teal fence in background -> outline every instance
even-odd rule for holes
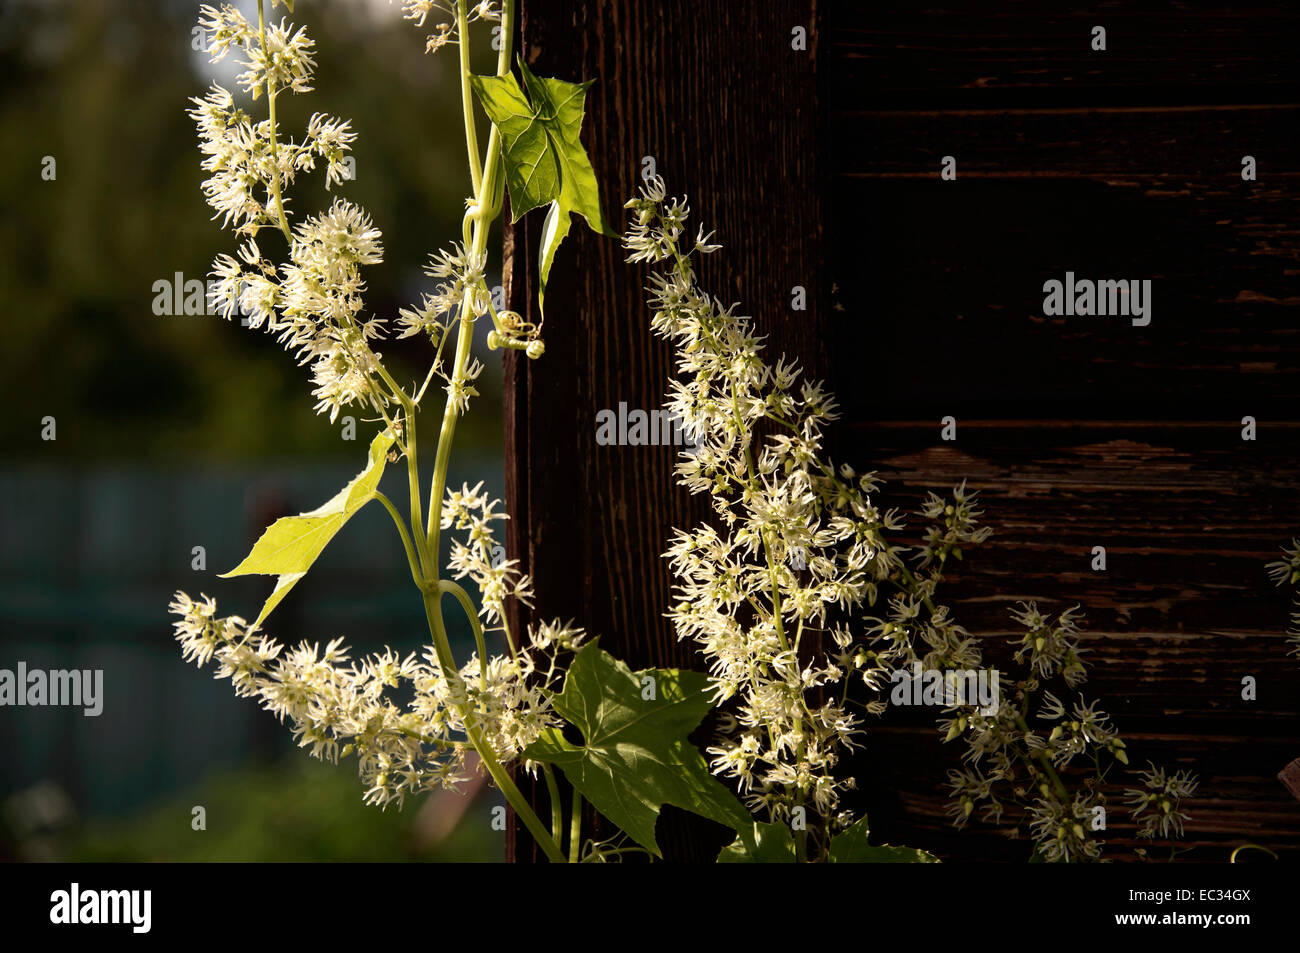
[[[102,715],[87,718],[79,708],[0,708],[0,798],[48,780],[65,790],[82,815],[131,813],[161,796],[199,784],[212,773],[282,754],[293,747],[288,730],[248,699],[236,699],[228,683],[181,661],[166,608],[175,589],[216,596],[220,612],[254,618],[273,586],[272,577],[216,578],[241,560],[266,525],[279,516],[316,508],[356,474],[357,466],[282,463],[254,468],[93,468],[80,471],[24,466],[0,469],[0,668],[15,669],[21,659],[32,669],[103,669],[105,698]],[[282,642],[322,641],[344,634],[356,654],[384,648],[418,651],[428,641],[424,614],[390,518],[372,503],[346,526],[304,580],[267,621],[266,630]],[[465,458],[450,474],[449,486],[482,481],[501,496],[502,460]],[[467,623],[456,612],[447,619],[462,658],[473,646]],[[405,470],[394,467],[384,478],[383,488],[393,500],[406,500]],[[207,570],[192,570],[194,546],[205,547]]]

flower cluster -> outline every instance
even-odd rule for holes
[[[951,617],[947,607],[932,602],[948,558],[962,559],[963,548],[984,542],[992,532],[979,524],[978,494],[967,490],[964,482],[954,489],[951,501],[929,492],[918,514],[931,520],[923,544],[915,549],[916,572],[909,568],[902,557],[909,549],[889,543],[884,536],[874,565],[877,576],[895,583],[905,581],[887,600],[885,617],[875,619],[867,629],[871,647],[862,653],[877,668],[892,672],[919,662],[925,670],[976,669],[980,667],[979,643]],[[903,528],[895,513],[881,529],[892,532]],[[875,715],[885,711],[884,701],[870,702],[867,709]]]
[[[244,240],[236,257],[222,254],[213,262],[214,304],[227,319],[238,309],[248,316],[250,326],[271,331],[306,364],[310,362],[318,413],[328,412],[333,421],[341,408],[357,402],[382,410],[391,399],[375,381],[379,358],[368,343],[381,335],[381,322],[362,318],[364,290],[361,268],[382,261],[381,236],[363,209],[337,198],[329,210],[289,228],[285,191],[300,171],[316,169],[317,159],[326,162],[326,185],[331,187],[347,177],[346,155],[355,137],[348,122],[320,114],[312,115],[302,142],[280,141],[274,117],[275,98],[282,91],[309,92],[314,65],[313,44],[304,31],[283,22],[255,29],[231,3],[219,7],[203,6],[200,23],[214,62],[236,48],[244,54],[238,84],[255,99],[266,93],[272,118],[254,123],[225,88],[214,85],[205,98],[195,98],[190,113],[198,128],[204,169],[211,174],[203,187],[209,203]],[[261,228],[280,228],[289,244],[289,261],[278,267],[265,257],[256,239]]]
[[[1000,698],[993,711],[966,705],[952,706],[940,724],[948,742],[961,736],[966,744],[962,767],[948,772],[953,799],[949,812],[958,826],[965,826],[977,805],[985,822],[1001,823],[1009,806],[1017,809],[1017,821],[1010,831],[1012,837],[1021,835],[1020,824],[1026,824],[1038,855],[1047,862],[1099,861],[1105,842],[1097,835],[1106,829],[1105,783],[1114,763],[1128,765],[1126,745],[1104,711],[1078,694],[1065,702],[1045,686],[1058,678],[1071,693],[1087,679],[1078,639],[1080,634],[1078,606],[1063,611],[1054,618],[1043,614],[1034,603],[1021,604],[1012,611],[1012,618],[1024,628],[1013,657],[1025,670],[1011,698]],[[1181,818],[1178,799],[1195,791],[1195,780],[1179,775],[1188,783],[1165,792],[1174,816]],[[1067,771],[1080,759],[1088,764],[1081,785],[1072,791],[1067,784]],[[1037,698],[1040,728],[1030,724],[1030,712]],[[1161,835],[1182,833],[1181,819],[1175,827],[1160,826]],[[1150,824],[1140,824],[1144,836],[1149,836]],[[981,664],[977,647],[973,663]]]
[[[528,629],[522,646],[505,623],[506,599],[530,600],[531,582],[495,542],[492,524],[506,517],[478,485],[444,493],[456,417],[465,413],[484,365],[471,356],[474,322],[483,311],[493,315],[492,345],[517,347],[535,359],[543,352],[538,330],[509,311],[497,312],[486,282],[486,239],[503,201],[502,148],[494,132],[485,161],[477,155],[471,99],[462,100],[474,189],[463,223],[463,242],[433,257],[425,271],[438,285],[397,319],[401,337],[426,335],[436,350],[422,386],[408,390],[397,383],[371,345],[385,337],[384,320],[365,314],[363,268],[382,261],[381,235],[364,210],[343,199],[291,226],[285,192],[300,172],[325,164],[326,188],[350,178],[353,135],[347,122],[317,113],[309,120],[303,142],[282,139],[276,120],[277,95],[311,90],[314,45],[301,28],[265,23],[264,0],[259,0],[256,29],[233,5],[203,6],[201,24],[213,60],[240,50],[244,69],[237,82],[255,101],[265,95],[267,119],[254,122],[228,91],[216,85],[188,111],[198,126],[208,202],[241,239],[237,254],[216,257],[213,301],[228,319],[238,308],[252,326],[272,333],[311,370],[318,412],[335,419],[342,408],[357,404],[376,412],[408,466],[409,524],[373,482],[365,495],[346,490],[345,520],[352,507],[377,499],[393,518],[425,606],[432,643],[419,657],[386,651],[352,662],[342,640],[287,649],[261,632],[259,624],[284,595],[278,589],[253,625],[238,617],[218,618],[213,600],[177,593],[171,606],[184,657],[201,665],[215,661],[219,676],[291,725],[298,744],[331,761],[356,754],[367,802],[383,805],[464,779],[473,762],[488,772],[552,861],[564,857],[503,767],[511,762],[552,775],[549,765],[532,764],[523,754],[542,732],[562,724],[550,706],[564,670],[560,657],[578,650],[585,638],[582,630],[557,622]],[[429,501],[440,510],[424,519],[416,429],[420,402],[435,377],[445,381],[446,398]],[[467,5],[409,0],[404,12],[421,23],[433,10],[456,16],[430,43],[468,42],[467,20],[513,18],[514,3]],[[451,594],[469,620],[477,649],[462,665],[448,638],[442,603]],[[299,579],[304,570],[280,549],[259,554],[249,572]],[[452,530],[450,570],[454,579],[471,578],[479,588],[479,602],[437,567],[441,530]],[[277,264],[262,252],[267,227],[285,240],[287,260]],[[504,636],[507,654],[490,654],[483,625]],[[498,72],[507,73],[512,50],[507,29],[498,59]],[[454,358],[445,367],[441,351],[458,321]],[[375,443],[366,476],[379,477]],[[469,51],[463,51],[462,82],[469,83]]]
[[[355,137],[347,122],[319,114],[313,115],[302,143],[276,141],[279,133],[270,119],[254,123],[225,88],[214,84],[205,98],[193,98],[194,107],[189,114],[198,126],[204,169],[213,174],[203,187],[210,205],[240,234],[255,235],[260,227],[273,223],[275,190],[292,182],[299,171],[314,169],[317,158],[328,162],[327,185],[345,178],[345,155]],[[236,6],[227,3],[218,7],[202,6],[199,25],[208,41],[207,51],[213,63],[222,60],[233,48],[242,52],[244,70],[237,78],[238,85],[255,100],[265,92],[272,101],[280,89],[298,93],[309,92],[314,69],[313,42],[304,31],[282,21],[260,30],[249,23]]]
[[[1147,770],[1141,773],[1143,784],[1142,788],[1126,790],[1134,819],[1139,821],[1139,836],[1150,839],[1182,836],[1184,822],[1190,818],[1181,811],[1181,800],[1193,796],[1199,784],[1190,772],[1180,771],[1170,775],[1150,762]]]
[[[873,505],[874,480],[845,466],[836,469],[822,451],[823,426],[835,418],[835,404],[819,382],[802,380],[799,368],[783,359],[769,365],[751,320],[700,289],[692,258],[718,249],[701,229],[692,242],[686,235],[687,205],[666,199],[662,181],[657,178],[628,203],[632,220],[624,242],[631,260],[668,264],[649,284],[653,331],[675,345],[679,378],[672,381],[668,409],[681,423],[694,450],[681,456],[676,472],[680,483],[694,493],[709,493],[718,524],[677,531],[667,554],[677,581],[670,617],[680,638],[693,638],[708,659],[718,702],[731,702],[723,733],[709,752],[714,773],[735,779],[750,808],[773,819],[789,818],[795,808],[810,807],[824,819],[824,834],[852,821],[838,812],[841,794],[855,783],[835,773],[843,750],[854,746],[860,722],[844,705],[846,681],[857,670],[869,684],[885,670],[852,646],[854,638],[836,619],[874,595],[892,565],[880,534],[894,522]]]
[[[839,809],[840,794],[854,783],[834,772],[841,752],[854,746],[862,724],[848,709],[849,675],[856,674],[875,696],[862,707],[873,715],[887,710],[882,688],[900,668],[981,670],[981,645],[934,599],[946,565],[992,535],[981,523],[977,496],[961,483],[947,499],[931,492],[919,508],[927,528],[912,552],[890,540],[902,526],[896,511],[882,512],[873,501],[879,488],[874,476],[832,465],[822,449],[823,426],[835,418],[834,402],[819,383],[801,381],[799,369],[785,360],[767,364],[751,320],[700,290],[692,259],[717,249],[701,229],[692,242],[686,233],[687,205],[667,196],[657,178],[627,205],[633,214],[625,242],[630,260],[668,264],[648,281],[653,331],[675,344],[678,379],[671,382],[669,407],[696,447],[677,464],[678,480],[694,493],[709,493],[717,523],[675,533],[668,554],[676,580],[671,617],[679,638],[694,638],[707,658],[719,702],[727,702],[720,741],[709,750],[715,773],[734,778],[751,809],[777,819],[808,803],[824,818],[827,834],[853,820]],[[954,697],[939,725],[949,740],[965,736],[964,767],[951,773],[956,823],[964,824],[979,803],[987,820],[1000,821],[1007,804],[1018,805],[1041,858],[1052,861],[1094,860],[1100,857],[1106,771],[1102,756],[1127,765],[1125,746],[1103,711],[1079,696],[1066,703],[1044,687],[1058,677],[1070,693],[1086,679],[1076,608],[1050,618],[1024,603],[1012,615],[1025,631],[1014,647],[1014,660],[1027,670],[1011,697],[977,705]],[[1096,772],[1073,794],[1059,776],[1079,758],[1091,758]],[[875,603],[884,584],[892,588],[882,617],[851,626],[854,609]],[[1164,792],[1174,817],[1195,782],[1182,777]],[[1033,697],[1041,699],[1038,731],[1026,721]]]
[[[1044,689],[1038,718],[1054,725],[1049,732],[1037,731],[1027,723],[1028,699],[1042,680],[1063,672],[1063,659],[1078,659],[1076,611],[1071,608],[1050,621],[1030,602],[1012,613],[1027,628],[1016,660],[1029,663],[1030,675],[1015,686],[1015,698],[998,698],[994,710],[955,705],[940,725],[946,732],[946,741],[963,736],[967,744],[962,767],[948,772],[954,800],[948,811],[959,826],[964,826],[977,805],[982,805],[982,819],[1000,823],[1009,804],[1020,807],[1038,851],[1045,861],[1094,861],[1101,856],[1102,841],[1095,838],[1096,820],[1105,817],[1105,798],[1099,781],[1105,776],[1099,758],[1102,750],[1126,764],[1125,744],[1114,730],[1106,713],[1079,697],[1069,709],[1058,697]],[[1079,756],[1092,757],[1097,774],[1072,795],[1058,774]]]
[[[317,113],[311,117],[302,142],[282,138],[273,117],[276,97],[283,91],[308,92],[314,67],[313,44],[304,31],[284,23],[255,29],[235,6],[203,6],[201,23],[213,61],[223,59],[233,48],[244,53],[238,84],[255,99],[265,92],[272,117],[255,123],[227,90],[215,84],[204,98],[194,98],[189,114],[196,123],[208,178],[203,189],[216,214],[243,239],[236,256],[220,254],[213,264],[213,304],[227,320],[238,310],[248,317],[248,325],[271,332],[311,370],[317,411],[335,420],[342,408],[358,404],[383,415],[400,396],[372,344],[384,336],[383,320],[365,316],[363,268],[383,261],[381,234],[364,210],[347,200],[335,199],[329,210],[290,227],[286,192],[300,171],[311,171],[324,161],[327,188],[349,178],[349,152],[356,137],[347,121]],[[483,365],[471,360],[459,374],[447,374],[441,362],[441,347],[454,320],[492,310],[483,257],[458,246],[433,257],[425,272],[440,283],[418,308],[401,310],[397,320],[402,337],[424,332],[439,350],[430,373],[446,381],[445,390],[457,413],[465,413]],[[288,260],[276,266],[262,251],[257,236],[264,227],[281,230],[288,244]]]
[[[1300,540],[1293,539],[1289,547],[1282,548],[1285,559],[1270,562],[1266,567],[1270,576],[1278,586],[1288,585],[1293,589],[1300,589]],[[1291,647],[1288,653],[1300,659],[1300,595],[1296,595],[1294,603],[1297,611],[1293,612],[1287,632],[1288,641]]]
[[[1104,805],[1098,789],[1092,786],[1076,793],[1072,798],[1055,796],[1050,793],[1033,801],[1026,812],[1030,834],[1034,840],[1039,857],[1047,863],[1072,862],[1094,862],[1100,860],[1103,843],[1090,835],[1095,821],[1099,816],[1098,809],[1104,811]]]
[[[459,492],[448,489],[440,514],[440,528],[464,531],[466,539],[452,539],[449,565],[458,580],[468,576],[478,587],[480,595],[480,614],[489,626],[504,621],[506,599],[514,598],[531,607],[532,587],[530,577],[518,570],[518,560],[504,558],[504,548],[497,544],[492,528],[493,521],[508,519],[508,514],[495,511],[500,502],[483,493],[481,482],[471,489],[466,483]]]
[[[456,673],[445,673],[431,647],[419,660],[412,654],[402,657],[389,650],[352,662],[341,637],[324,646],[304,642],[289,650],[237,616],[217,617],[215,601],[205,596],[197,601],[178,591],[170,607],[184,659],[202,666],[215,661],[215,678],[230,678],[238,697],[254,697],[280,720],[289,719],[295,740],[315,757],[334,762],[355,754],[367,804],[402,803],[406,796],[456,784],[468,778],[469,730],[479,732],[503,765],[520,760],[523,750],[545,730],[561,724],[548,702],[559,672],[558,653],[575,651],[584,639],[582,631],[556,622],[530,630],[530,650],[481,660],[475,653]],[[405,684],[414,695],[410,705],[402,709],[391,698]],[[538,668],[537,659],[549,659],[548,667]]]
[[[425,52],[435,52],[444,46],[456,43],[456,0],[403,0],[403,17],[423,29],[430,15],[434,15],[434,33],[428,36]],[[489,0],[481,0],[468,11],[467,21],[486,20],[499,21],[501,17],[500,3]]]
[[[1080,613],[1078,605],[1059,613],[1055,623],[1038,611],[1036,604],[1022,604],[1011,612],[1012,618],[1024,628],[1025,632],[1016,645],[1015,663],[1027,665],[1033,677],[1028,688],[1032,690],[1036,685],[1036,679],[1049,679],[1058,672],[1069,688],[1075,688],[1086,680],[1086,669],[1081,657],[1085,650],[1078,645]]]
[[[966,826],[978,806],[982,820],[1001,824],[1010,807],[1016,815],[1008,833],[1017,838],[1026,826],[1039,857],[1048,861],[1098,861],[1104,842],[1095,835],[1104,828],[1106,798],[1103,785],[1114,761],[1127,766],[1126,745],[1102,710],[1076,693],[1087,677],[1077,605],[1050,618],[1032,602],[1019,604],[1010,614],[1023,633],[1011,642],[1013,661],[1024,669],[1010,698],[999,693],[992,705],[954,698],[937,723],[946,743],[961,738],[965,743],[962,767],[948,771],[952,798],[948,811],[957,827]],[[880,558],[888,561],[886,575],[893,588],[884,616],[875,620],[870,649],[863,653],[870,664],[892,671],[917,665],[926,670],[987,671],[979,642],[954,620],[948,607],[935,600],[948,559],[963,559],[963,549],[985,542],[992,531],[980,524],[977,494],[967,491],[964,481],[948,499],[929,493],[916,514],[929,523],[907,563],[908,549],[882,537]],[[1080,759],[1092,767],[1075,791],[1066,784],[1066,773]],[[1059,678],[1068,703],[1047,688]],[[882,713],[888,706],[879,699],[866,706],[871,713]],[[1029,724],[1036,703],[1040,728]],[[999,686],[1007,681],[999,671]],[[1176,792],[1171,803],[1178,809]]]

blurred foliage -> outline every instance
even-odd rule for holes
[[[27,844],[9,845],[16,858],[89,862],[242,862],[395,861],[494,862],[504,858],[504,833],[491,830],[491,806],[504,802],[494,790],[460,794],[441,791],[422,800],[410,799],[402,809],[382,810],[362,804],[362,790],[353,769],[320,763],[298,752],[271,766],[251,768],[217,776],[183,796],[166,798],[135,818],[76,822],[29,840]],[[192,830],[192,809],[196,804],[206,808],[206,830]]]
[[[154,315],[155,282],[207,278],[214,256],[237,248],[204,201],[197,139],[186,109],[214,80],[235,90],[233,56],[216,65],[192,47],[200,0],[3,0],[0,4],[0,114],[5,146],[0,152],[0,294],[7,329],[0,355],[0,477],[39,462],[49,494],[20,504],[65,513],[72,525],[53,542],[61,564],[75,565],[97,521],[84,515],[76,475],[82,472],[156,472],[159,497],[189,500],[188,527],[199,509],[223,507],[217,522],[231,521],[230,501],[202,497],[165,481],[188,461],[266,466],[334,458],[356,472],[375,426],[358,421],[356,442],[340,441],[339,428],[313,413],[307,372],[272,337],[215,317]],[[401,19],[400,4],[383,0],[299,0],[294,17],[317,42],[315,92],[279,98],[283,134],[298,137],[313,111],[352,121],[357,178],[332,191],[365,207],[384,234],[385,262],[366,271],[369,311],[389,320],[433,285],[420,271],[431,253],[458,237],[468,179],[454,49],[426,56],[424,31]],[[411,802],[402,813],[365,807],[355,771],[314,763],[297,752],[284,763],[216,777],[186,798],[170,798],[132,819],[85,817],[46,834],[40,826],[20,836],[0,815],[0,857],[124,860],[499,859],[503,843],[484,818],[492,797],[480,796],[455,832],[430,839],[419,828],[422,804]],[[35,599],[73,615],[86,612],[85,593],[99,589],[118,600],[157,601],[159,631],[165,630],[165,593],[140,595],[138,577],[152,528],[126,511],[99,515],[131,544],[130,557],[88,576],[37,567],[15,583],[0,616]],[[500,359],[481,348],[488,322],[480,322],[481,393],[457,432],[457,460],[501,452]],[[403,383],[422,378],[432,349],[423,340],[381,344],[387,365]],[[329,207],[320,170],[302,175],[290,194],[294,221]],[[86,795],[66,778],[52,778],[27,801],[52,811]],[[98,618],[78,635],[88,645],[140,639],[140,629]],[[208,831],[190,831],[190,807],[208,808]],[[41,417],[57,418],[58,441],[40,440]],[[146,804],[161,795],[144,779],[132,802]],[[272,259],[285,250],[272,229],[261,244]],[[490,71],[495,55],[483,43],[473,68]],[[440,395],[431,389],[425,417],[441,415]],[[46,156],[58,163],[53,181],[41,178]],[[491,269],[500,268],[500,239],[493,238]],[[12,639],[25,628],[6,624],[0,638]],[[234,0],[255,21],[256,3]],[[165,520],[166,508],[151,510],[148,523]],[[164,722],[176,713],[159,709],[150,716]],[[43,515],[42,535],[58,527]],[[265,103],[248,104],[258,118]]]
[[[214,65],[191,47],[198,0],[6,0],[0,7],[0,115],[6,146],[0,156],[0,294],[6,313],[6,343],[0,350],[0,446],[5,456],[86,461],[128,457],[264,458],[269,453],[353,453],[326,420],[313,414],[306,373],[272,337],[214,317],[153,315],[154,282],[175,275],[206,279],[214,255],[235,250],[234,238],[208,217],[194,127],[184,111],[214,78],[233,90],[231,60]],[[357,179],[333,190],[366,208],[384,234],[386,262],[367,271],[369,309],[389,319],[432,283],[419,272],[431,252],[457,236],[468,186],[454,49],[426,56],[423,31],[400,19],[400,5],[381,0],[305,0],[294,15],[318,43],[315,92],[281,98],[284,133],[297,135],[313,111],[352,120]],[[457,445],[500,443],[499,358],[494,356]],[[430,351],[423,341],[381,347],[399,379],[410,381],[426,366]],[[291,206],[298,219],[329,206],[321,172],[300,177]],[[40,418],[51,413],[58,421],[57,444],[40,443]],[[40,177],[46,155],[58,162],[55,181]],[[476,69],[492,68],[492,51],[483,43]],[[268,232],[263,247],[276,258],[278,236]],[[241,0],[239,5],[255,19],[257,5]]]

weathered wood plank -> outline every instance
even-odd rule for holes
[[[1276,776],[1300,748],[1300,677],[1281,636],[1290,607],[1262,570],[1295,528],[1300,432],[1300,346],[1295,278],[1300,271],[1296,197],[1299,10],[1278,3],[1247,9],[1148,2],[1082,12],[1015,0],[995,8],[886,8],[833,1],[827,13],[827,164],[835,177],[828,243],[839,308],[832,317],[834,381],[847,415],[833,442],[838,456],[877,467],[890,480],[885,499],[913,500],[965,479],[982,491],[995,538],[954,570],[945,598],[998,664],[1008,663],[1009,605],[1028,598],[1054,609],[1083,604],[1093,667],[1088,694],[1104,699],[1139,757],[1199,771],[1203,782],[1190,831],[1196,859],[1223,860],[1233,845],[1254,840],[1294,853],[1300,845],[1300,815]],[[853,767],[870,776],[873,828],[948,856],[1024,858],[1024,847],[990,835],[953,834],[944,821],[944,751],[920,712],[894,711],[871,738],[871,755]],[[1042,315],[1042,282],[1070,270],[1085,278],[1152,278],[1155,313],[1146,329],[1119,318],[1053,318]],[[1250,414],[1263,425],[1257,442],[1241,441],[1241,417]],[[939,417],[958,417],[958,441],[939,441]],[[938,181],[941,156],[957,157],[958,181]],[[1108,51],[1088,49],[1093,24],[1108,27]],[[1108,572],[1090,571],[1092,546],[1107,546]],[[1240,700],[1241,676],[1259,679],[1258,701]],[[1243,154],[1259,162],[1259,181],[1240,180]]]
[[[1293,40],[1300,31],[1300,14],[1292,4],[1274,2],[1242,7],[1219,3],[1191,4],[1153,0],[1075,10],[1036,0],[1006,0],[997,4],[868,4],[853,0],[832,0],[827,13],[829,89],[834,102],[849,101],[857,107],[900,109],[936,104],[950,108],[989,104],[1163,104],[1219,102],[1295,102],[1298,79]],[[1091,29],[1098,24],[1107,29],[1107,50],[1091,50]]]
[[[835,452],[854,463],[864,453],[887,481],[878,503],[910,509],[929,489],[940,493],[963,479],[980,492],[992,539],[953,566],[939,597],[982,643],[987,660],[1013,671],[1008,641],[1015,632],[1007,610],[1019,601],[1036,600],[1045,611],[1081,605],[1087,617],[1083,643],[1092,667],[1084,694],[1114,716],[1138,767],[1146,761],[1197,771],[1202,781],[1189,826],[1190,859],[1221,860],[1244,839],[1300,854],[1300,810],[1276,776],[1300,750],[1300,668],[1282,637],[1291,606],[1263,570],[1297,526],[1299,423],[1270,425],[1255,444],[1244,443],[1234,423],[1142,421],[967,421],[960,424],[956,443],[940,442],[937,421],[858,423],[840,429]],[[939,743],[924,711],[900,709],[892,712],[868,737],[869,756],[854,768],[873,779],[868,799],[874,818],[891,837],[958,857],[1023,857],[1023,845],[1003,844],[999,835],[947,832],[943,778],[959,752]],[[1115,814],[1111,846],[1126,854],[1125,826]],[[1092,546],[1107,547],[1107,572],[1091,571]],[[1257,701],[1241,700],[1241,678],[1257,679]]]
[[[1254,110],[971,112],[949,115],[872,113],[834,120],[836,189],[831,228],[840,236],[870,222],[855,240],[831,242],[839,307],[830,325],[838,356],[872,352],[914,356],[926,370],[918,375],[908,360],[879,361],[871,393],[855,388],[842,395],[849,416],[943,412],[959,398],[969,414],[1082,418],[1137,414],[1175,418],[1227,414],[1300,417],[1300,332],[1297,321],[1300,230],[1296,226],[1300,152],[1294,148],[1296,106]],[[1071,272],[1079,278],[1151,279],[1151,323],[1137,328],[1124,316],[1065,317],[1044,315],[1043,282]],[[948,153],[958,157],[957,181],[938,181],[939,158]],[[1240,181],[1241,155],[1261,161],[1261,181]]]

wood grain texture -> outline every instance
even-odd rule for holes
[[[1262,569],[1297,530],[1300,439],[1297,207],[1297,68],[1291,50],[1300,32],[1295,10],[1140,3],[1075,14],[1015,1],[990,12],[943,8],[901,13],[836,2],[827,13],[827,160],[837,201],[828,204],[832,278],[838,285],[828,335],[835,342],[832,380],[848,417],[834,437],[835,454],[887,477],[885,502],[902,505],[965,480],[982,492],[995,538],[955,569],[944,599],[999,665],[1008,662],[1009,606],[1032,598],[1045,608],[1084,607],[1093,671],[1086,693],[1114,715],[1136,758],[1198,771],[1202,784],[1189,827],[1190,860],[1225,860],[1232,847],[1253,840],[1293,857],[1300,848],[1300,811],[1276,775],[1300,750],[1300,673],[1282,638],[1290,606]],[[896,711],[874,733],[859,775],[872,778],[866,806],[883,837],[928,847],[946,858],[1023,858],[1026,846],[980,830],[957,834],[946,824],[943,778],[952,758],[919,712]],[[1051,318],[1042,313],[1042,283],[1069,270],[1088,278],[1151,278],[1154,301],[1152,325],[1138,329],[1122,318]],[[1110,847],[1117,859],[1131,858],[1131,829],[1112,811]],[[1093,54],[1085,40],[1093,22],[1109,27],[1109,51]],[[958,180],[942,183],[936,172],[944,154],[958,158]],[[958,441],[940,441],[938,420],[949,413],[958,419]],[[1239,178],[1243,154],[1260,162],[1258,182]],[[1245,414],[1261,422],[1257,441],[1240,439]],[[860,354],[874,354],[872,387],[863,387]],[[1091,572],[1091,549],[1106,546],[1108,570]],[[1241,701],[1241,678],[1258,679],[1258,700]]]
[[[1228,407],[1259,416],[1300,418],[1300,292],[1300,230],[1296,226],[1300,155],[1294,147],[1297,107],[1185,110],[1159,114],[1108,111],[1008,111],[931,115],[881,113],[836,119],[836,134],[857,147],[836,153],[834,228],[841,233],[868,214],[874,226],[856,243],[833,243],[839,304],[829,333],[848,350],[884,347],[888,353],[919,355],[926,372],[918,376],[907,362],[884,362],[880,384],[891,413],[936,411],[959,397],[969,413],[1020,415],[1025,401],[1048,402],[1070,418],[1136,413],[1178,417],[1223,413]],[[1079,278],[1151,279],[1151,324],[1139,329],[1122,317],[1070,318],[1043,314],[1044,281],[1063,280],[1068,270]],[[1268,167],[1258,182],[1240,181],[1240,157],[1248,153]],[[958,159],[957,181],[938,182],[939,158],[950,153]],[[854,416],[868,412],[862,402],[846,404]]]
[[[706,286],[755,315],[771,346],[828,379],[846,413],[829,438],[832,455],[887,478],[881,504],[903,507],[965,479],[982,494],[995,537],[954,571],[942,597],[998,664],[1008,663],[1009,607],[1030,598],[1046,608],[1084,607],[1092,673],[1085,693],[1113,715],[1135,758],[1198,771],[1202,785],[1189,828],[1190,860],[1220,861],[1246,840],[1300,855],[1300,808],[1277,776],[1300,752],[1300,671],[1281,638],[1290,606],[1262,568],[1300,528],[1300,337],[1296,214],[1299,13],[1283,3],[1250,8],[1141,2],[1076,15],[1039,0],[1013,0],[990,12],[954,5],[667,2],[549,0],[529,7],[523,26],[525,57],[540,74],[599,79],[589,94],[588,144],[613,222],[647,155],[725,247],[705,268]],[[661,406],[671,355],[649,335],[640,268],[627,267],[618,244],[575,228],[548,288],[547,356],[537,364],[507,357],[508,548],[537,578],[536,617],[575,617],[632,665],[700,665],[662,617],[671,584],[661,554],[671,527],[696,522],[706,511],[671,483],[672,448],[597,446],[594,416],[600,408]],[[947,822],[944,777],[958,753],[935,734],[932,713],[896,709],[872,729],[864,754],[852,764],[874,832],[955,859],[1025,859],[1026,845],[985,829],[955,833]],[[1118,318],[1054,319],[1042,315],[1042,282],[1069,270],[1091,278],[1152,278],[1153,324],[1139,329]],[[510,306],[531,315],[539,221],[508,229]],[[717,843],[675,813],[660,825],[669,858],[707,860]],[[1132,859],[1132,828],[1114,811],[1108,841],[1115,859]],[[1093,55],[1086,41],[1093,22],[1108,26],[1109,52]],[[809,289],[809,311],[792,316],[788,296],[796,283]],[[790,27],[809,24],[809,51],[790,51]],[[939,157],[958,157],[958,182],[938,181]],[[957,417],[958,441],[939,440],[939,417]],[[1240,181],[1243,154],[1257,156],[1259,181]],[[1094,545],[1107,547],[1107,572],[1089,569]],[[1258,440],[1241,440],[1242,416],[1258,418]],[[1240,699],[1244,675],[1258,679],[1257,701]]]
[[[907,110],[933,105],[951,109],[990,104],[1025,107],[1037,104],[1098,106],[1112,103],[1174,106],[1185,103],[1295,102],[1297,78],[1294,44],[1300,12],[1288,2],[1242,5],[1154,0],[1102,3],[1089,8],[1071,9],[1039,0],[1003,0],[999,3],[871,4],[855,0],[834,0],[829,4],[826,67],[832,76],[830,105]],[[1107,30],[1107,50],[1101,54],[1091,49],[1092,27],[1100,25]]]
[[[909,509],[929,490],[941,493],[963,479],[979,491],[992,538],[951,571],[939,598],[983,644],[985,659],[1014,672],[1007,643],[1016,630],[1007,610],[1020,601],[1036,601],[1045,612],[1083,606],[1090,674],[1082,693],[1112,715],[1139,767],[1149,759],[1173,769],[1192,768],[1202,779],[1188,836],[1189,859],[1224,861],[1232,847],[1250,839],[1290,856],[1300,855],[1300,809],[1276,777],[1300,748],[1300,678],[1282,634],[1291,605],[1266,577],[1264,563],[1278,556],[1279,527],[1295,525],[1297,425],[1277,425],[1250,445],[1230,422],[1106,421],[970,421],[959,424],[957,442],[944,443],[934,422],[885,422],[845,427],[839,452],[852,455],[868,449],[886,484],[878,502]],[[1023,858],[1023,847],[976,828],[956,836],[944,821],[943,777],[956,751],[943,745],[923,712],[896,709],[869,736],[870,811],[881,834],[936,850],[947,858]],[[1112,811],[1110,847],[1123,860],[1133,842],[1120,813]],[[1106,546],[1107,571],[1092,571],[1092,547]],[[1243,676],[1257,680],[1257,700],[1241,699]]]

